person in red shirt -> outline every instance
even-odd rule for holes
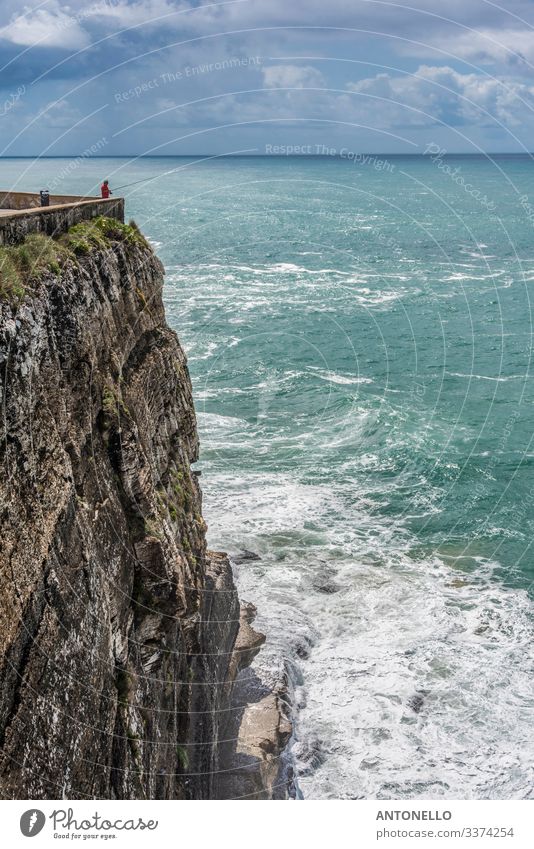
[[[107,179],[105,179],[102,184],[101,187],[101,197],[104,198],[109,198],[109,197],[112,193],[109,187],[109,184]]]

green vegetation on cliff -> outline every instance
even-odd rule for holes
[[[119,242],[124,242],[147,246],[147,242],[135,223],[124,224],[114,219],[101,216],[89,221],[85,221],[75,225],[57,239],[41,234],[28,235],[22,243],[16,246],[0,247],[0,299],[16,303],[23,297],[28,287],[37,282],[44,272],[58,273],[67,262],[79,262],[79,259],[96,249],[104,250]]]

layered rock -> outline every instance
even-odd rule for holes
[[[0,516],[2,545],[0,583],[0,790],[5,798],[209,798],[228,795],[223,777],[231,768],[224,732],[236,714],[233,683],[263,642],[250,625],[250,611],[241,609],[226,556],[207,552],[199,484],[191,466],[198,458],[198,441],[191,388],[185,357],[176,336],[166,325],[161,295],[164,270],[148,245],[136,234],[94,249],[78,263],[67,262],[60,274],[46,273],[18,307],[3,303],[0,324],[0,370],[2,401]]]
[[[220,767],[217,796],[224,799],[283,799],[294,796],[293,767],[286,755],[286,750],[292,731],[287,674],[285,669],[250,667],[251,663],[264,639],[251,625],[257,611],[252,604],[241,604],[240,625],[229,676],[232,681],[231,705],[224,731],[225,740],[220,747]]]

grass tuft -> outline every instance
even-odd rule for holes
[[[50,271],[56,273],[60,270],[62,262],[68,258],[63,247],[59,245],[51,238],[41,234],[31,234],[19,245],[0,248],[0,299],[18,302],[24,295],[26,288],[39,279],[43,272]]]
[[[85,221],[73,226],[57,240],[42,234],[29,234],[20,245],[0,247],[0,300],[16,303],[22,299],[27,289],[37,282],[45,270],[58,275],[67,261],[78,262],[80,258],[91,253],[94,249],[107,249],[117,242],[124,242],[148,248],[148,243],[135,223],[124,224],[114,219],[100,216],[90,221]]]

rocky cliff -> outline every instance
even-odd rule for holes
[[[236,706],[234,681],[263,643],[250,624],[251,610],[240,606],[227,557],[207,551],[198,477],[191,467],[198,457],[198,438],[186,359],[177,338],[166,324],[162,300],[163,266],[136,229],[115,223],[90,240],[78,234],[57,262],[49,262],[18,302],[0,301],[0,382],[2,406],[0,500],[1,546],[0,599],[0,788],[3,798],[213,798],[236,794],[271,798],[280,753],[291,729],[277,710],[270,724],[246,761],[247,783],[235,782],[235,747],[227,735],[239,738],[239,717],[247,705]],[[231,794],[224,780],[225,773],[234,775]]]

